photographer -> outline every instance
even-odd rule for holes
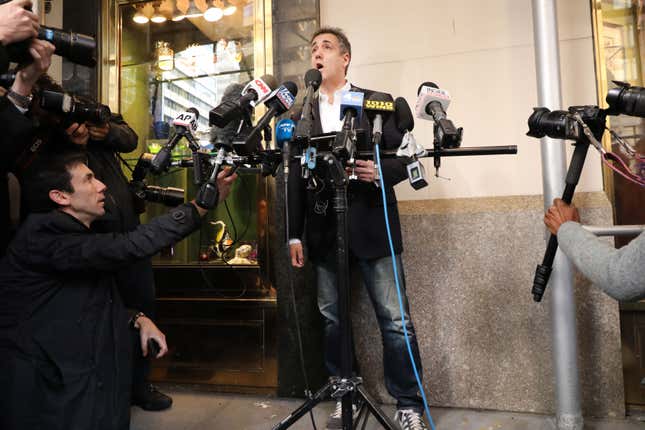
[[[24,186],[27,201],[32,213],[22,225],[0,264],[0,385],[4,391],[0,399],[0,427],[4,430],[21,430],[53,428],[111,430],[129,428],[130,372],[127,366],[130,351],[128,330],[139,327],[144,354],[148,338],[152,337],[160,346],[159,357],[167,351],[164,338],[146,317],[129,318],[116,287],[114,273],[134,261],[149,257],[199,228],[201,219],[207,211],[193,202],[182,205],[125,234],[97,234],[90,231],[91,222],[105,214],[105,185],[96,179],[85,163],[84,154],[66,153],[51,157],[35,166],[37,171]],[[223,170],[218,177],[219,202],[227,196],[236,177]]]
[[[376,172],[373,160],[356,160],[358,181],[350,181],[348,188],[348,241],[351,263],[360,270],[375,311],[382,335],[385,382],[388,391],[397,401],[396,420],[404,430],[421,430],[426,428],[422,418],[423,406],[412,365],[407,350],[397,296],[396,283],[388,242],[380,189],[376,186]],[[318,307],[325,320],[325,364],[331,376],[338,376],[340,368],[338,295],[336,281],[337,270],[334,249],[336,234],[332,189],[321,180],[315,190],[307,190],[308,183],[300,177],[300,162],[294,161],[290,167],[289,190],[290,253],[293,267],[304,267],[304,254],[301,242],[306,224],[307,249],[316,271],[318,291]],[[337,28],[320,28],[311,38],[311,65],[321,71],[322,79],[318,95],[314,102],[312,135],[341,130],[340,113],[341,96],[344,91],[364,92],[366,100],[373,91],[358,88],[348,82],[346,76],[351,57],[351,46],[345,34]],[[404,293],[405,287],[401,254],[403,249],[396,197],[393,186],[407,178],[406,164],[396,159],[382,160],[383,180],[393,236],[399,282]],[[383,148],[398,148],[403,135],[395,128],[393,116],[383,124]],[[413,324],[410,318],[407,298],[404,294],[403,302],[407,330],[410,336],[411,346],[420,373],[421,362]],[[342,429],[340,400],[326,425],[328,429]],[[371,130],[364,115],[356,128]],[[355,408],[354,419],[359,409]]]
[[[8,208],[10,207],[7,173],[15,171],[15,163],[20,156],[33,142],[36,129],[36,125],[29,115],[26,115],[31,108],[32,97],[32,90],[36,82],[48,69],[55,49],[53,45],[45,41],[33,39],[29,51],[34,61],[29,64],[19,68],[15,80],[8,91],[0,97],[0,123],[4,124],[2,136],[0,140],[0,207],[4,208],[0,212],[0,256],[2,256],[10,239],[13,230]],[[31,2],[15,1],[0,6],[0,14],[10,11],[14,11],[15,4],[25,4]],[[22,12],[17,13],[11,12],[11,16],[22,15]],[[7,27],[0,24],[0,33]],[[21,7],[20,11],[27,12]],[[20,34],[20,30],[14,29]],[[4,40],[14,40],[10,38]]]
[[[105,214],[93,223],[92,230],[99,233],[124,233],[134,230],[139,224],[139,216],[135,199],[120,164],[120,153],[129,153],[137,149],[138,137],[119,114],[112,114],[108,122],[101,123],[93,122],[73,123],[66,130],[71,142],[85,149],[88,159],[88,167],[95,173],[96,177],[106,185]],[[116,282],[126,307],[139,310],[154,319],[155,311],[155,291],[154,278],[151,260],[147,257],[125,267],[116,274]],[[134,339],[133,359],[132,404],[140,406],[144,410],[157,411],[169,408],[172,404],[172,399],[147,382],[150,371],[150,362],[143,354],[138,342]],[[89,105],[96,104],[90,100],[82,100]]]
[[[553,235],[557,235],[559,247],[582,273],[595,285],[613,298],[620,301],[634,301],[645,297],[645,232],[641,234],[624,247],[617,249],[600,240],[596,236],[582,228],[578,212],[574,206],[566,204],[560,199],[555,199],[553,204],[546,213],[544,217],[544,222]]]

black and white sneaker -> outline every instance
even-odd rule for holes
[[[326,424],[326,430],[343,430],[342,421],[342,402],[337,400],[335,409],[333,413],[329,417]],[[352,420],[356,421],[360,411],[356,404],[352,404]]]
[[[395,416],[395,420],[400,426],[402,430],[427,430],[425,423],[421,414],[411,409],[401,409],[396,412]]]

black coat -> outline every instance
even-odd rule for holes
[[[9,216],[9,198],[7,177],[7,173],[13,170],[14,163],[27,147],[32,143],[36,129],[36,125],[34,121],[22,113],[14,106],[12,102],[5,97],[0,97],[0,124],[2,124],[2,132],[0,135],[0,256],[4,255],[5,250],[12,234]]]
[[[32,215],[23,223],[0,266],[0,428],[4,430],[58,429],[63,430],[120,430],[129,428],[129,401],[130,387],[128,315],[116,290],[113,273],[127,263],[152,256],[162,248],[178,241],[198,228],[201,220],[194,206],[185,204],[127,234],[94,234],[75,218],[61,211]]]
[[[333,256],[336,241],[335,214],[333,208],[333,190],[328,186],[316,191],[306,189],[307,182],[300,178],[300,167],[298,161],[293,161],[290,166],[289,187],[289,208],[290,238],[302,239],[306,230],[306,242],[309,258],[316,261]],[[351,180],[348,189],[348,213],[349,249],[354,256],[363,259],[381,258],[390,254],[385,221],[381,191],[375,184]],[[397,201],[393,186],[407,178],[406,163],[399,158],[381,159],[388,211],[395,252],[400,254],[403,250]],[[395,126],[394,118],[392,114],[383,124],[381,149],[395,149],[400,145],[403,135]],[[312,111],[313,117],[312,136],[323,134],[319,111],[318,99],[316,97]],[[357,128],[366,129],[368,138],[371,143],[371,127],[367,118],[363,115]],[[373,92],[352,86],[351,91],[364,92],[366,100]]]

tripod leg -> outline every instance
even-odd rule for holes
[[[275,426],[271,430],[283,430],[288,428],[323,400],[328,397],[332,388],[332,382],[329,382],[313,395],[313,397],[307,400],[299,407]]]
[[[376,402],[365,390],[362,385],[357,385],[357,394],[364,400],[365,404],[369,410],[386,430],[398,430],[399,428],[379,407]]]

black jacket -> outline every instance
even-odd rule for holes
[[[290,238],[302,239],[306,230],[306,242],[309,256],[314,262],[334,255],[336,239],[335,218],[333,207],[333,190],[327,185],[316,191],[306,189],[307,182],[300,177],[301,170],[298,161],[293,161],[290,166],[289,185],[289,208]],[[381,191],[375,184],[351,180],[348,189],[348,214],[349,248],[352,254],[358,258],[365,259],[381,258],[390,254],[386,229]],[[397,201],[393,186],[408,177],[405,162],[399,159],[381,159],[388,211],[395,252],[399,254],[403,251]],[[395,149],[400,145],[403,134],[395,127],[394,116],[392,115],[384,122],[381,149]],[[312,111],[313,119],[312,136],[323,134],[319,111],[318,99],[316,97]],[[368,139],[371,143],[371,125],[364,114],[357,127],[366,130]],[[373,92],[352,86],[351,91],[364,92],[366,100]],[[321,176],[326,173],[319,168]]]
[[[14,106],[12,102],[5,97],[0,97],[0,124],[2,124],[2,132],[0,135],[0,256],[4,255],[7,246],[12,234],[9,216],[9,197],[8,190],[7,173],[13,170],[14,164],[18,158],[23,152],[33,141],[36,125],[32,119],[23,114]]]
[[[74,217],[59,211],[30,215],[20,228],[0,266],[0,427],[4,430],[58,429],[63,430],[119,430],[129,428],[129,399],[130,387],[128,317],[115,286],[113,273],[127,263],[153,255],[162,248],[178,241],[200,227],[200,218],[194,206],[187,203],[125,235],[93,234]]]

